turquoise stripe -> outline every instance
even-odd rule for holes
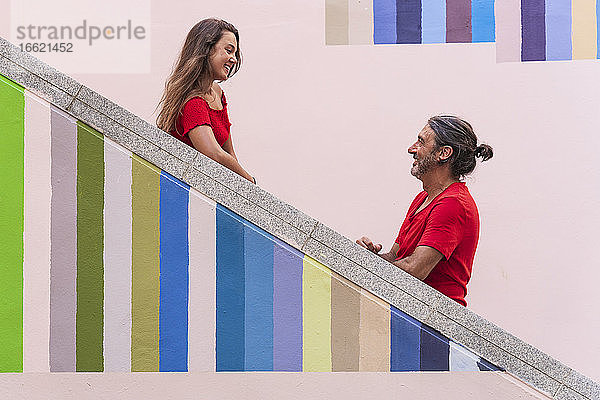
[[[189,186],[178,180],[162,170],[160,178],[160,273],[159,340],[159,371],[176,371],[183,372],[187,371],[188,347],[188,321],[189,275],[188,212]]]
[[[422,0],[422,43],[445,43],[446,39],[446,0]]]
[[[472,17],[472,42],[495,42],[495,25],[494,4],[494,0],[472,0],[472,6],[471,11]]]
[[[244,228],[241,218],[217,203],[216,212],[216,345],[216,371],[243,371],[245,359],[245,340],[244,336],[245,306]]]
[[[273,371],[273,261],[274,247],[273,238],[265,232],[246,222],[244,230],[245,293],[245,371]]]

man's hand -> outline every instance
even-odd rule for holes
[[[356,239],[356,243],[365,248],[371,251],[376,254],[380,252],[382,248],[382,244],[373,244],[373,242],[367,237],[364,236],[357,240]]]

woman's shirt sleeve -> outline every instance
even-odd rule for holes
[[[183,130],[180,135],[185,136],[188,132],[198,126],[205,125],[212,127],[207,103],[200,98],[196,97],[189,100],[184,106],[181,119],[181,126]]]

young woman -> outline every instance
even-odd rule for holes
[[[240,165],[235,154],[230,133],[230,126],[225,95],[218,83],[226,80],[237,72],[241,65],[241,53],[239,47],[239,32],[233,25],[225,21],[217,19],[205,19],[194,26],[188,34],[175,67],[166,84],[164,93],[159,104],[160,110],[157,120],[157,126],[167,132],[250,181],[255,182],[254,178]]]

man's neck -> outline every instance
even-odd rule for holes
[[[458,182],[458,180],[454,178],[444,171],[433,171],[426,176],[422,177],[423,186],[423,190],[428,193],[428,199],[433,199],[441,193],[448,187],[453,183]]]

